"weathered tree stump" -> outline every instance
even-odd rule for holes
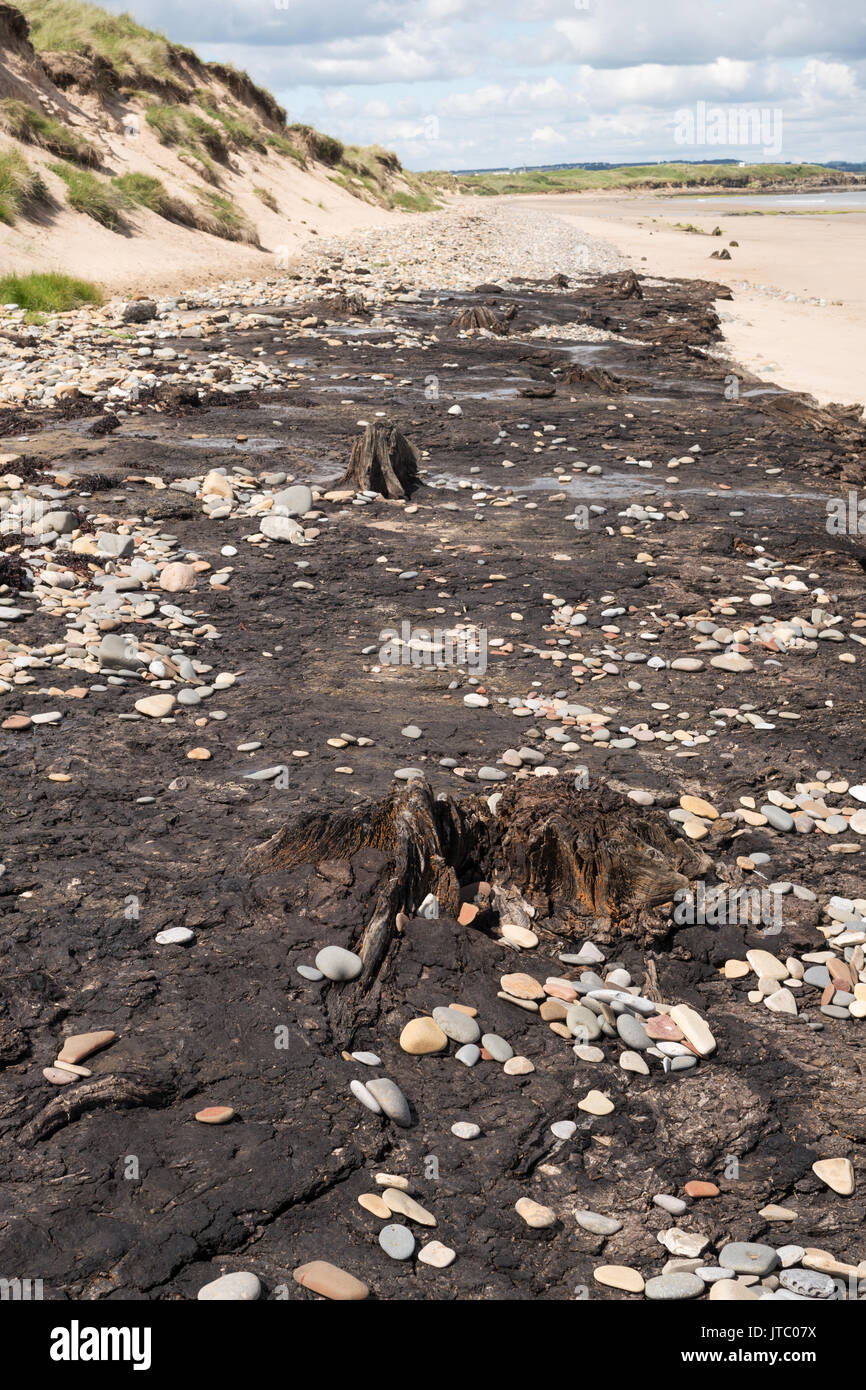
[[[272,873],[332,860],[349,859],[362,848],[376,848],[389,856],[373,914],[356,947],[364,963],[359,979],[337,992],[328,1007],[335,1030],[347,1036],[372,1016],[380,971],[393,944],[399,939],[399,913],[411,918],[429,892],[437,896],[441,912],[455,917],[459,911],[462,884],[490,883],[497,903],[521,895],[537,909],[533,924],[565,936],[585,935],[605,945],[628,936],[645,945],[669,933],[670,921],[653,910],[710,868],[711,860],[687,840],[673,838],[662,813],[641,808],[606,789],[593,793],[520,782],[505,788],[494,814],[485,795],[435,798],[428,783],[419,779],[393,789],[384,800],[346,812],[299,815],[245,858],[243,869],[253,874]]]
[[[566,370],[560,379],[563,384],[594,386],[603,394],[612,395],[627,394],[628,386],[619,378],[600,368],[588,368],[575,363]]]
[[[377,422],[366,426],[364,434],[355,439],[347,471],[335,486],[342,487],[351,486],[357,491],[373,491],[390,498],[408,498],[418,482],[417,464],[420,456],[418,451],[397,429],[392,422]]]
[[[478,330],[486,330],[498,336],[504,336],[508,334],[508,320],[514,317],[516,311],[513,306],[507,306],[513,311],[509,314],[506,312],[500,315],[489,307],[482,305],[461,310],[451,322],[451,327],[461,331]]]
[[[608,284],[613,295],[619,298],[643,298],[643,291],[637,276],[633,269],[611,278]]]
[[[321,299],[316,306],[316,311],[326,318],[361,318],[370,316],[370,310],[362,296],[357,294],[348,294],[341,292],[334,296]]]

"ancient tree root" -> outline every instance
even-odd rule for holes
[[[564,384],[595,386],[602,394],[613,395],[627,394],[628,386],[619,378],[600,368],[590,368],[584,367],[579,364],[572,364],[563,374],[559,380]]]
[[[486,306],[476,306],[460,311],[452,321],[450,326],[462,331],[484,329],[498,336],[508,335],[508,319],[514,316],[514,306],[509,306],[511,313],[505,312],[502,316]]]
[[[111,1074],[77,1086],[69,1093],[61,1092],[26,1125],[20,1136],[22,1145],[30,1146],[48,1138],[58,1130],[89,1111],[113,1106],[120,1108],[143,1106],[163,1107],[171,1098],[171,1089],[166,1081],[150,1076],[119,1076]]]
[[[365,964],[357,981],[338,992],[330,1013],[336,1028],[354,1030],[372,1005],[369,995],[399,929],[398,914],[414,915],[427,893],[436,894],[441,912],[453,916],[460,910],[460,885],[488,880],[498,900],[518,890],[536,909],[536,920],[565,935],[585,935],[606,944],[628,935],[645,945],[669,932],[669,921],[651,911],[708,869],[709,858],[686,841],[672,838],[661,812],[642,809],[607,790],[577,793],[569,787],[520,782],[505,789],[494,814],[485,795],[435,799],[428,783],[418,780],[394,789],[384,800],[349,812],[305,814],[296,818],[246,857],[243,868],[252,873],[269,873],[324,861],[347,859],[366,846],[382,851],[390,857],[372,918],[356,948]]]
[[[419,481],[417,467],[420,456],[417,449],[399,432],[393,423],[379,422],[366,426],[363,436],[359,436],[354,443],[347,471],[335,486],[342,487],[351,486],[357,491],[373,491],[390,498],[408,498]]]
[[[357,294],[350,295],[342,292],[332,297],[321,299],[315,307],[322,316],[327,318],[370,317],[370,310],[362,296]]]
[[[643,298],[643,291],[637,276],[634,271],[630,270],[607,281],[613,295],[618,298]]]

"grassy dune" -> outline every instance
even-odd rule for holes
[[[495,196],[505,194],[522,194],[641,189],[661,189],[671,187],[718,187],[756,190],[767,186],[828,178],[839,179],[838,171],[814,164],[755,164],[741,168],[735,165],[700,165],[672,163],[641,166],[623,166],[602,170],[589,170],[577,168],[469,175],[459,175],[457,179],[461,191],[482,196]]]

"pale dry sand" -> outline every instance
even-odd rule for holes
[[[585,195],[546,195],[508,200],[521,206],[548,209],[551,214],[613,244],[638,272],[653,275],[717,280],[733,289],[734,302],[717,302],[732,360],[787,389],[809,393],[820,402],[863,403],[866,399],[863,353],[866,340],[866,276],[862,270],[866,212],[770,216],[733,210],[731,202],[707,205],[638,194],[589,194]],[[674,229],[676,221],[689,222],[709,234],[718,225],[726,235],[715,238]],[[710,259],[712,251],[727,246],[732,239],[739,242],[729,262]]]
[[[69,208],[64,183],[48,168],[53,157],[16,141],[6,140],[39,169],[55,201],[52,211],[36,222],[21,216],[14,226],[0,225],[0,273],[58,270],[98,283],[108,294],[176,294],[202,284],[242,278],[264,279],[283,268],[319,235],[331,237],[408,216],[371,205],[336,184],[325,167],[311,162],[305,170],[280,154],[233,153],[230,167],[222,169],[219,193],[228,196],[256,228],[262,249],[175,224],[138,205],[125,213],[126,230],[112,230]],[[162,145],[144,121],[135,140],[109,134],[95,117],[92,126],[77,124],[102,148],[106,171],[114,176],[134,171],[159,178],[169,193],[193,205],[208,188],[181,160],[175,150]],[[278,206],[275,212],[256,193],[256,187],[266,188]]]

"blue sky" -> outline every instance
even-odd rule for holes
[[[353,144],[379,143],[396,150],[405,164],[416,169],[514,166],[525,163],[731,157],[744,160],[866,160],[866,8],[861,0],[554,0],[207,0],[108,0],[107,9],[128,10],[141,22],[195,48],[203,58],[232,62],[275,93],[293,120],[306,121]]]

